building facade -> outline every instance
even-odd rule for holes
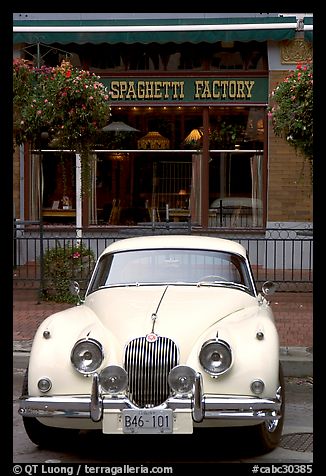
[[[14,191],[15,217],[24,220],[42,220],[45,225],[80,223],[85,227],[145,226],[153,222],[186,222],[205,228],[219,228],[223,227],[264,229],[276,223],[301,225],[312,221],[312,187],[309,163],[284,141],[274,135],[267,113],[271,91],[298,63],[312,61],[312,15],[308,14],[181,14],[20,14],[14,15],[14,56],[29,59],[36,64],[58,65],[64,59],[68,59],[72,65],[96,73],[107,88],[111,98],[111,117],[101,135],[101,141],[93,152],[91,192],[79,204],[78,159],[72,151],[59,152],[48,144],[43,144],[41,155],[27,145],[16,150],[14,156]]]

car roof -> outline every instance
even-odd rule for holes
[[[220,251],[234,253],[246,257],[247,253],[245,248],[237,242],[227,239],[215,237],[198,236],[190,235],[157,235],[153,236],[144,236],[120,239],[106,247],[102,254],[102,255],[110,252],[116,252],[134,250],[171,248],[178,249],[198,249]]]

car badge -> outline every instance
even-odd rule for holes
[[[156,334],[152,332],[150,334],[146,335],[146,338],[147,342],[151,343],[155,342],[158,338],[157,334]]]

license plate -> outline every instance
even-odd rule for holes
[[[172,433],[173,429],[173,413],[172,409],[161,410],[143,409],[140,410],[136,409],[128,409],[126,410],[122,410],[123,426],[123,432],[126,433],[150,434],[157,433]]]

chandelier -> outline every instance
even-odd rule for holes
[[[170,140],[162,136],[159,132],[153,131],[152,132],[148,132],[144,137],[138,140],[138,149],[169,149],[170,145]]]

